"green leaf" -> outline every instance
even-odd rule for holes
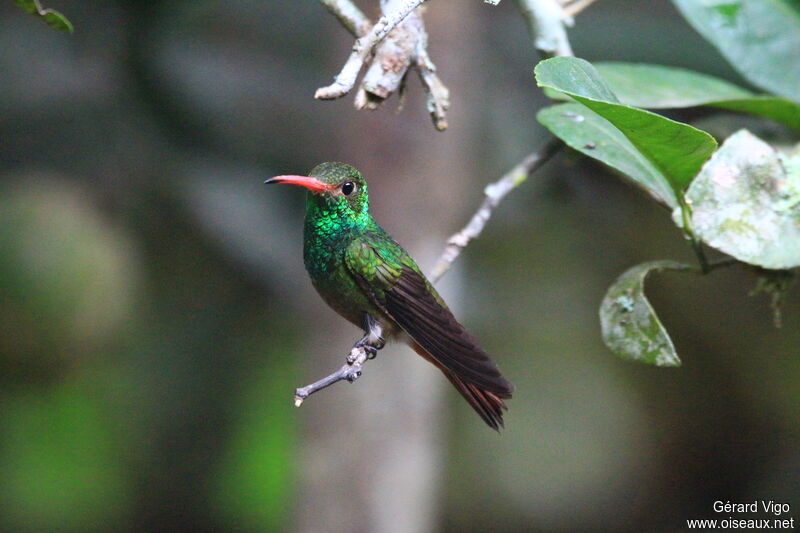
[[[800,102],[800,12],[800,3],[796,0],[672,0],[675,5],[691,25],[705,38],[713,44],[735,69],[753,84],[768,91]]]
[[[657,65],[615,62],[603,62],[594,65],[603,78],[622,102],[634,106],[648,108],[678,108],[705,105],[710,101],[739,99],[752,96],[751,92],[720,79],[681,68]]]
[[[613,124],[584,106],[575,102],[548,107],[539,111],[537,118],[540,123],[569,146],[588,156],[598,160],[628,176],[632,181],[643,188],[657,200],[672,208],[679,206],[675,194],[667,178],[646,158],[632,144]]]
[[[770,146],[746,130],[741,130],[727,139],[704,167],[687,191],[686,200],[691,207],[691,223],[695,234],[708,244],[742,261],[769,269],[786,269],[800,266],[800,154],[784,158]],[[675,209],[673,218],[680,226],[681,212]]]
[[[664,260],[643,263],[627,270],[609,288],[601,304],[599,312],[603,339],[607,347],[620,357],[658,366],[679,366],[681,363],[670,337],[644,293],[644,281],[648,274],[654,271],[669,270],[685,271],[692,270],[689,266],[675,262]]]
[[[53,9],[47,9],[43,8],[38,0],[16,0],[17,5],[27,12],[36,16],[42,19],[52,28],[69,33],[73,33],[74,28],[71,22],[61,13]]]
[[[781,97],[765,96],[755,96],[750,98],[715,102],[707,105],[726,109],[765,117],[785,125],[790,128],[796,133],[800,134],[800,105],[790,100]]]
[[[767,117],[787,126],[800,133],[800,104],[784,98],[766,95],[757,95],[721,79],[681,68],[656,65],[613,62],[597,63],[595,67],[621,102],[633,106],[654,109],[681,108],[700,106],[712,106]]]
[[[572,57],[557,57],[540,62],[534,70],[538,85],[565,93],[609,121],[627,137],[640,153],[646,157],[668,180],[676,196],[680,197],[686,188],[716,147],[716,141],[707,133],[693,127],[644,110],[621,104],[595,68],[584,60]]]
[[[664,109],[709,106],[765,117],[785,125],[800,134],[800,104],[785,98],[768,95],[757,95],[724,80],[685,69],[660,65],[614,62],[603,62],[595,64],[597,70],[620,102],[632,106],[653,109]],[[571,99],[562,93],[549,89],[545,92],[550,98],[566,100]]]

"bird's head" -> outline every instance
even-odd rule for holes
[[[318,165],[306,176],[289,175],[277,176],[264,182],[268,184],[280,183],[298,185],[309,190],[308,205],[335,211],[341,215],[356,218],[367,215],[368,209],[368,198],[366,181],[361,173],[351,165],[337,162],[326,162]]]

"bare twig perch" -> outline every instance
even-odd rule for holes
[[[447,128],[446,111],[449,106],[449,91],[437,76],[436,69],[427,52],[428,39],[421,13],[417,8],[426,0],[381,0],[382,16],[374,26],[350,0],[320,0],[357,39],[352,52],[333,84],[316,90],[315,99],[333,99],[343,96],[353,89],[360,71],[366,66],[367,70],[356,94],[355,101],[356,108],[374,110],[387,98],[402,88],[409,69],[417,68],[427,96],[428,108],[436,128],[441,131]]]
[[[465,227],[450,238],[434,269],[430,279],[435,283],[447,272],[452,264],[471,240],[478,237],[497,206],[503,198],[543,165],[564,146],[560,140],[552,139],[539,151],[531,154],[513,168],[499,180],[488,185],[485,189],[485,197],[484,201]]]
[[[346,362],[340,369],[320,380],[304,387],[295,389],[295,406],[299,407],[308,396],[339,381],[345,380],[352,383],[361,376],[363,364],[375,354],[367,347],[356,344],[346,359]]]

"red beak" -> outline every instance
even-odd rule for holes
[[[319,192],[329,190],[330,185],[313,177],[292,175],[282,175],[284,176],[279,176],[269,179],[264,182],[266,184],[272,184],[276,183],[281,184],[290,184],[302,186],[312,191]]]

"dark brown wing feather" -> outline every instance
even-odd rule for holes
[[[466,381],[505,398],[510,398],[513,387],[501,374],[497,366],[482,349],[475,340],[455,318],[450,310],[440,303],[427,281],[418,273],[404,265],[400,275],[396,280],[392,288],[386,291],[384,305],[387,313],[427,352],[444,367]]]
[[[353,242],[346,252],[345,260],[348,268],[356,281],[373,303],[411,337],[413,348],[439,368],[489,426],[496,429],[503,425],[502,412],[507,409],[502,399],[512,398],[513,385],[502,376],[497,366],[453,315],[407,254],[386,234],[379,239],[381,247],[373,246],[370,234],[365,234],[363,238]]]
[[[395,281],[393,287],[385,292],[384,309],[413,340],[417,351],[438,366],[455,387],[488,425],[496,430],[503,425],[502,414],[507,408],[503,400],[511,398],[514,386],[502,376],[496,364],[482,349],[477,342],[456,319],[450,310],[438,300],[437,296],[424,277],[404,264],[400,275]]]

